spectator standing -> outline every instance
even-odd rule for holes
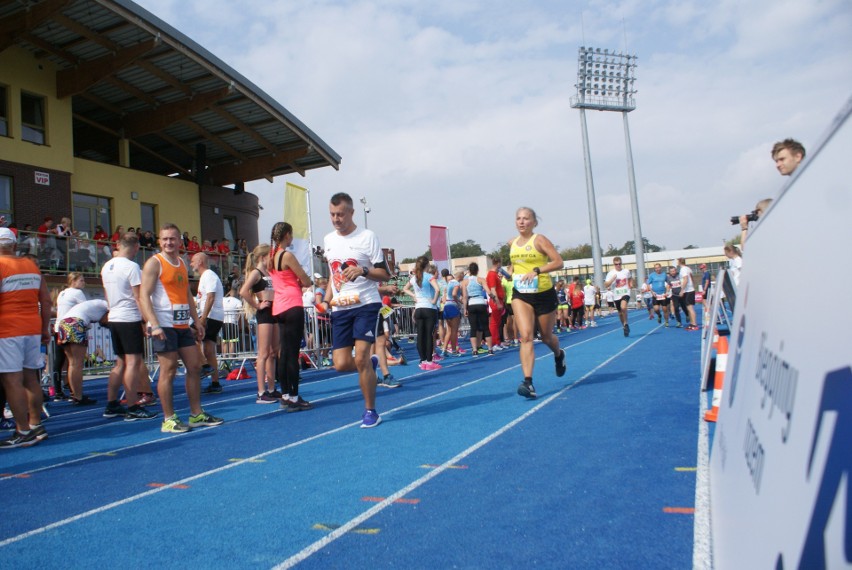
[[[293,230],[291,224],[284,222],[278,222],[272,227],[271,240],[273,245],[272,254],[272,266],[270,271],[274,292],[272,312],[278,323],[280,348],[278,367],[278,376],[282,384],[282,395],[281,406],[287,412],[298,412],[312,409],[312,405],[299,395],[300,357],[300,346],[304,337],[305,313],[302,301],[302,286],[308,287],[312,284],[310,278],[305,272],[294,255],[286,250],[293,242]]]
[[[224,421],[205,412],[200,405],[200,355],[195,343],[196,338],[204,339],[204,328],[198,321],[198,315],[192,298],[186,265],[179,254],[180,231],[176,225],[167,223],[160,228],[159,239],[161,252],[149,259],[143,267],[140,294],[140,310],[151,328],[150,332],[160,368],[160,375],[157,387],[165,419],[160,430],[166,433],[182,433],[199,426],[218,426]],[[177,369],[178,355],[183,362],[186,370],[185,383],[190,406],[189,425],[183,423],[174,411],[173,398],[173,384]],[[191,331],[189,324],[191,319],[198,323],[195,334]]]
[[[83,369],[88,343],[88,330],[92,323],[98,322],[103,325],[107,325],[107,315],[109,308],[106,301],[100,299],[81,302],[75,305],[67,311],[62,319],[57,319],[58,334],[57,345],[64,350],[68,363],[68,379],[72,394],[72,404],[79,406],[94,405],[97,401],[83,394]]]
[[[585,287],[583,289],[585,313],[585,317],[590,327],[596,327],[597,325],[595,319],[595,309],[597,289],[592,283],[591,279],[587,279]]]
[[[256,402],[260,404],[269,404],[280,402],[282,394],[276,390],[276,371],[277,367],[276,356],[280,347],[278,337],[278,328],[276,320],[272,313],[274,293],[273,285],[268,270],[270,248],[269,244],[260,244],[248,255],[246,263],[246,278],[240,291],[246,307],[247,315],[254,315],[257,323],[257,356],[255,367],[257,374],[258,393]]]
[[[58,346],[59,336],[59,324],[69,310],[74,306],[87,300],[83,290],[87,284],[82,273],[70,272],[67,276],[66,288],[59,293],[56,300],[56,318],[54,328],[57,344],[54,353],[52,378],[54,390],[53,401],[73,400],[73,394],[67,395],[63,392],[61,377],[66,363],[66,352]]]
[[[698,330],[696,322],[696,314],[694,309],[695,299],[695,285],[693,272],[689,266],[687,266],[685,258],[678,258],[678,264],[679,268],[678,270],[682,288],[683,305],[684,303],[690,324],[686,328],[686,330]]]
[[[32,446],[47,437],[47,432],[40,423],[32,424],[31,420],[38,422],[42,411],[43,395],[38,379],[38,370],[44,366],[41,345],[49,343],[50,297],[46,284],[37,267],[30,259],[15,256],[16,240],[13,232],[7,228],[0,228],[0,313],[3,317],[0,321],[0,381],[16,424],[16,430],[8,437],[0,441],[0,449]]]
[[[145,387],[138,383],[140,373],[147,375],[147,370],[144,364],[144,325],[139,307],[141,272],[139,265],[133,261],[139,249],[139,241],[136,234],[127,232],[120,239],[117,254],[108,261],[101,270],[101,277],[107,302],[109,307],[108,320],[113,350],[117,360],[108,378],[107,403],[103,417],[124,417],[126,421],[153,419],[158,415],[144,408],[140,403]],[[127,401],[126,408],[119,403],[118,394],[123,384]],[[145,401],[152,403],[153,397]]]
[[[217,358],[217,341],[224,322],[224,310],[223,301],[224,293],[222,281],[215,272],[210,269],[208,255],[201,253],[194,256],[190,263],[191,267],[199,277],[196,300],[197,309],[199,318],[196,323],[201,325],[204,331],[202,342],[202,351],[206,361],[204,368],[205,373],[209,372],[211,376],[211,383],[202,392],[207,393],[222,393],[222,387],[219,381],[219,370]]]
[[[417,337],[417,348],[420,359],[419,366],[421,370],[431,371],[440,369],[441,365],[433,361],[434,343],[434,331],[437,320],[437,303],[440,293],[435,275],[426,271],[429,267],[429,261],[427,257],[421,256],[416,259],[414,270],[408,283],[404,286],[403,291],[415,300],[414,320]]]
[[[487,285],[485,279],[478,276],[479,267],[477,263],[473,262],[468,265],[468,275],[462,289],[464,312],[469,321],[470,329],[470,339],[473,357],[486,352],[490,354],[493,341],[490,335],[487,307]],[[481,347],[484,341],[488,346],[487,351]]]

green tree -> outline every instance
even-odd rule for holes
[[[507,243],[503,243],[501,242],[497,244],[497,248],[488,254],[489,258],[499,257],[502,261],[504,265],[510,264],[510,245]]]
[[[452,258],[473,257],[486,254],[480,245],[472,240],[467,240],[463,242],[458,242],[450,245],[450,254]]]
[[[624,255],[631,255],[635,254],[635,240],[631,240],[626,242],[621,248],[615,248],[611,243],[608,247],[607,251],[605,251],[603,255],[607,256]],[[661,246],[650,243],[647,238],[643,237],[644,252],[657,252],[665,250],[665,246]]]
[[[689,244],[681,249],[688,250],[693,249],[697,249],[700,247],[698,246]]]
[[[563,249],[559,253],[563,260],[570,260],[590,258],[592,257],[592,246],[587,243],[570,248]]]

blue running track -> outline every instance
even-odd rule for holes
[[[551,351],[538,344],[535,380],[539,400],[529,401],[515,394],[521,377],[517,349],[491,356],[450,358],[441,371],[422,372],[413,364],[392,369],[405,387],[393,390],[379,388],[378,405],[383,424],[372,430],[359,429],[362,403],[355,375],[315,370],[303,375],[302,396],[316,405],[313,411],[286,414],[275,405],[255,404],[255,379],[226,382],[223,394],[203,397],[206,410],[227,420],[224,425],[179,435],[160,433],[160,420],[129,422],[102,418],[103,406],[80,409],[65,403],[50,404],[49,438],[32,449],[0,450],[0,568],[126,567],[282,568],[297,565],[307,568],[690,568],[693,562],[693,534],[699,421],[699,332],[662,328],[643,311],[631,312],[631,336],[625,339],[615,316],[602,319],[599,327],[559,336],[567,355],[568,374],[556,379]],[[105,403],[105,379],[87,381],[87,393]],[[185,421],[188,411],[181,381],[176,382],[175,405]],[[405,345],[413,361],[415,345]]]

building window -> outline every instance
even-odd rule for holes
[[[7,96],[8,91],[5,85],[0,85],[0,136],[9,136],[9,130],[8,125]]]
[[[34,95],[25,93],[21,93],[21,118],[22,126],[21,139],[41,145],[46,144],[46,136],[45,101],[44,97]]]
[[[0,216],[5,217],[6,224],[13,222],[13,210],[12,193],[13,189],[12,182],[12,178],[7,176],[0,176]]]
[[[110,210],[110,198],[74,193],[72,196],[73,218],[73,228],[79,232],[85,232],[88,237],[94,236],[96,226],[101,226],[110,236],[112,231]]]
[[[152,231],[153,234],[157,234],[157,206],[153,204],[145,203],[141,203],[141,231]]]
[[[235,217],[225,216],[223,217],[224,223],[223,237],[228,243],[232,251],[237,247],[236,241],[237,233],[237,221]]]

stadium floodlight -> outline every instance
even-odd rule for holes
[[[371,211],[371,209],[368,205],[366,197],[361,197],[359,200],[363,207],[364,217],[364,225],[365,229],[368,229],[368,215]]]
[[[644,247],[639,214],[631,144],[627,114],[636,108],[635,95],[638,91],[634,88],[638,63],[638,56],[604,49],[581,46],[578,50],[578,71],[575,95],[570,98],[571,108],[578,108],[580,112],[591,236],[594,267],[594,283],[599,287],[603,287],[602,256],[599,233],[585,109],[622,112],[624,126],[629,188],[633,218],[636,263],[636,284],[641,285],[645,280]]]

